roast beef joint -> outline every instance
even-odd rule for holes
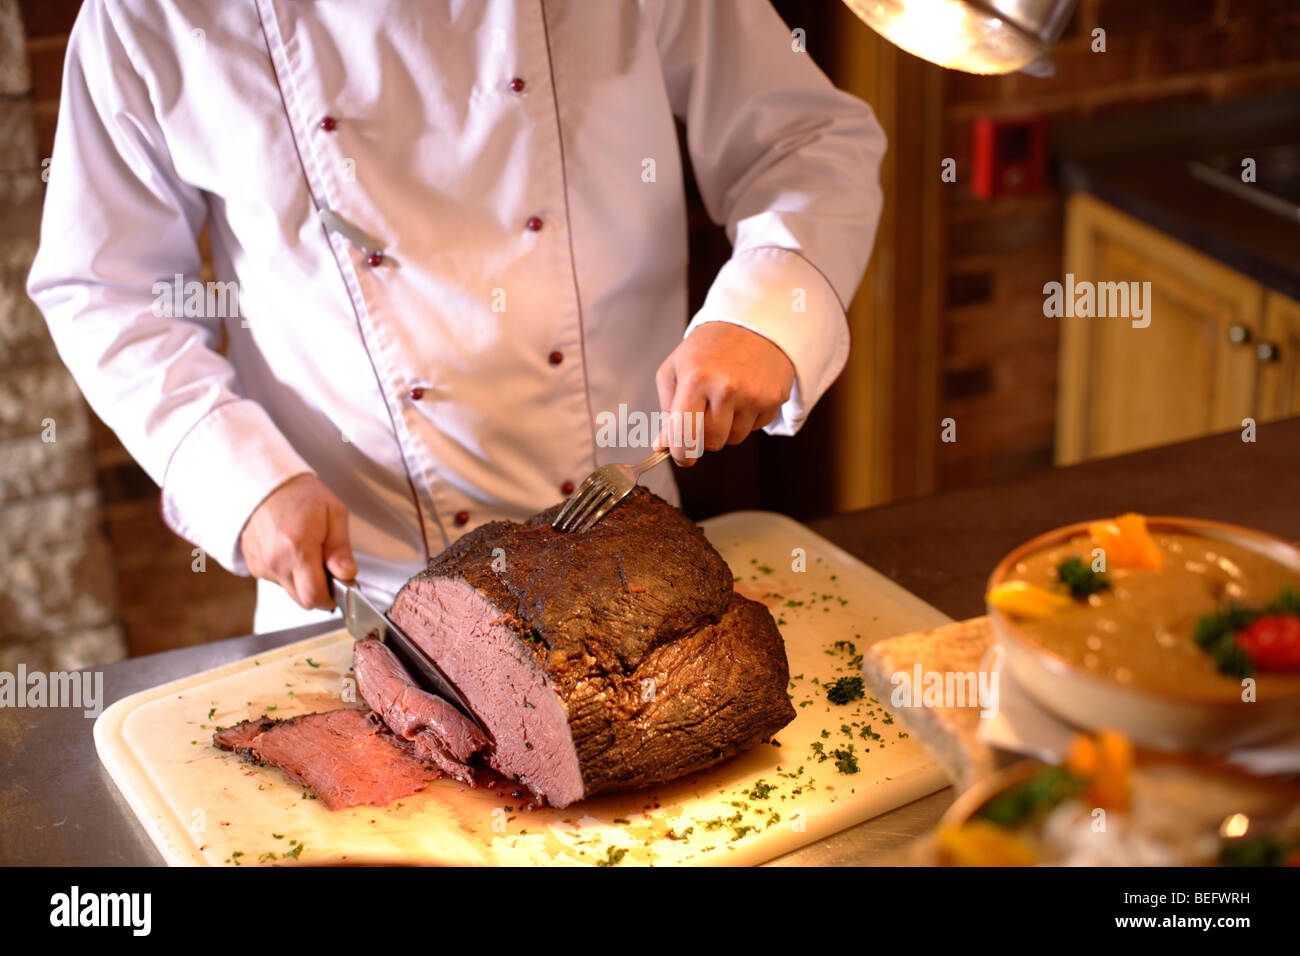
[[[252,759],[275,764],[312,790],[356,794],[355,802],[385,803],[444,774],[469,785],[526,787],[537,802],[560,808],[599,793],[645,787],[709,767],[768,739],[796,715],[787,694],[788,668],[783,641],[767,608],[734,592],[732,572],[699,529],[679,510],[640,486],[602,520],[583,534],[561,533],[549,527],[559,504],[524,522],[489,522],[462,537],[398,591],[388,615],[451,678],[486,733],[441,699],[421,690],[386,646],[374,640],[359,641],[354,652],[358,689],[407,765],[391,786],[339,788],[317,779],[275,735],[293,734],[291,721],[264,728],[237,749]],[[361,759],[393,771],[387,750],[381,758],[357,749]],[[215,739],[225,749],[245,732],[232,728]],[[356,777],[359,770],[344,763],[342,772]],[[270,754],[265,737],[279,745]]]

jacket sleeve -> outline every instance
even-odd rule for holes
[[[93,0],[83,6],[70,38],[38,252],[28,279],[28,293],[43,312],[58,350],[91,406],[162,490],[161,512],[168,526],[236,573],[248,573],[238,541],[244,525],[261,500],[289,477],[311,471],[259,404],[242,397],[234,368],[218,351],[222,318],[175,309],[174,285],[198,280],[200,261],[196,238],[206,215],[205,197],[176,173],[155,114],[155,98],[142,49],[116,23],[109,3]]]
[[[781,348],[795,367],[795,385],[778,415],[764,430],[772,434],[792,435],[843,368],[849,352],[849,330],[844,312],[866,268],[882,206],[878,167],[886,147],[885,137],[869,106],[830,84],[766,0],[649,0],[666,87],[675,114],[687,124],[687,150],[709,216],[726,227],[734,253],[715,278],[703,306],[687,326],[687,335],[704,322],[727,320],[764,336]]]

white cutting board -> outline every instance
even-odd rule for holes
[[[842,676],[860,676],[832,643],[852,640],[859,654],[876,639],[945,624],[949,618],[816,534],[785,516],[753,511],[732,513],[701,523],[738,578],[736,589],[770,606],[786,642],[797,718],[775,736],[781,745],[762,744],[722,765],[635,793],[598,797],[564,809],[521,810],[521,800],[443,780],[386,808],[358,807],[331,813],[276,768],[252,766],[210,744],[213,729],[263,714],[284,717],[342,707],[354,642],[342,629],[124,698],[105,710],[93,727],[98,754],[168,864],[342,863],[585,864],[618,856],[620,864],[755,864],[779,856],[946,786],[943,772],[871,697],[840,705],[829,704],[821,684]],[[835,758],[818,761],[813,744],[829,753],[852,740],[858,773],[842,773]],[[761,779],[773,787],[762,800],[743,793]],[[862,738],[864,724],[879,739]],[[802,548],[804,571],[794,570]]]

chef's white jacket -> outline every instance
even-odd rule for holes
[[[381,601],[466,529],[495,518],[521,518],[554,503],[598,464],[640,459],[648,449],[602,445],[601,422],[659,410],[654,371],[681,339],[686,309],[687,227],[674,116],[686,122],[688,152],[709,215],[725,225],[735,249],[686,332],[707,321],[731,321],[769,338],[792,360],[797,382],[768,433],[792,434],[844,365],[849,345],[844,309],[865,269],[881,205],[877,168],[886,143],[868,105],[833,88],[764,0],[86,0],[71,36],[41,237],[28,288],[88,401],[162,489],[161,512],[168,526],[236,573],[247,573],[238,536],[257,504],[289,477],[313,471],[346,503],[360,578]],[[200,287],[197,235],[208,222],[218,286]],[[676,502],[670,468],[658,468],[645,483]]]

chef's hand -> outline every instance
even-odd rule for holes
[[[350,547],[345,506],[316,476],[307,474],[290,479],[265,498],[250,517],[241,534],[240,541],[246,563],[253,576],[278,583],[301,607],[331,610],[336,606],[327,584],[324,572],[325,566],[336,578],[351,579],[356,575],[356,566]]]
[[[703,449],[713,451],[743,441],[749,433],[770,423],[790,394],[794,381],[794,368],[784,352],[765,337],[729,322],[715,321],[702,324],[685,337],[658,369],[656,380],[662,410],[672,414],[668,422],[681,421],[676,436],[662,430],[656,448],[669,448],[677,465],[690,467],[699,456],[700,435],[693,431],[695,419],[689,413],[703,412]],[[693,438],[694,456],[687,453]]]

